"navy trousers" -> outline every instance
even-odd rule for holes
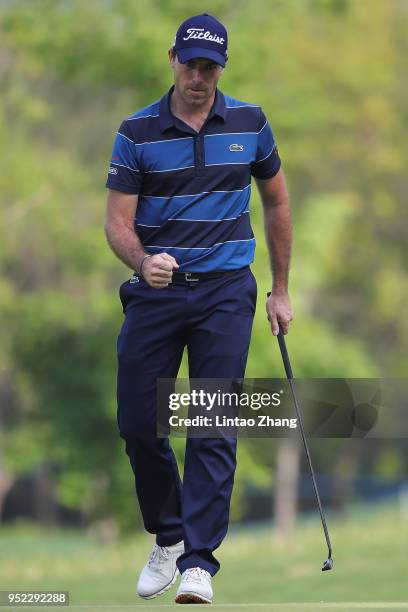
[[[230,503],[236,465],[236,438],[186,438],[184,477],[181,483],[175,457],[167,438],[156,438],[156,378],[176,378],[185,346],[188,352],[189,374],[191,378],[231,378],[244,376],[255,308],[257,291],[255,278],[248,267],[220,277],[205,280],[175,282],[164,289],[153,289],[142,279],[135,278],[120,285],[120,296],[125,316],[118,340],[118,424],[134,474],[136,491],[145,527],[148,532],[155,534],[157,545],[168,546],[184,540],[185,553],[179,557],[177,564],[180,572],[199,565],[213,575],[219,570],[219,563],[212,553],[221,543],[227,532]]]

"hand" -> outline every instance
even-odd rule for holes
[[[167,253],[158,253],[160,254],[153,255],[145,259],[142,266],[142,273],[143,277],[150,286],[158,289],[167,287],[171,283],[173,270],[179,268],[177,261]]]
[[[266,302],[266,307],[267,317],[271,325],[271,329],[274,336],[278,335],[279,331],[279,323],[281,326],[284,334],[288,334],[289,323],[293,320],[293,315],[289,295],[286,293],[274,293],[273,290]]]

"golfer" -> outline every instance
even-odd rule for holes
[[[138,579],[137,592],[146,600],[166,592],[181,574],[176,603],[211,603],[213,596],[211,579],[221,567],[214,554],[226,535],[236,462],[236,439],[187,438],[184,476],[181,482],[170,441],[156,436],[156,379],[177,377],[184,348],[187,347],[190,378],[240,378],[244,376],[258,289],[249,266],[254,259],[255,241],[249,218],[251,175],[256,179],[262,202],[273,277],[272,292],[265,306],[273,334],[277,335],[280,323],[286,334],[292,315],[287,289],[291,234],[288,194],[277,148],[270,126],[260,107],[223,94],[217,87],[227,61],[227,31],[219,21],[206,13],[186,19],[180,26],[168,55],[175,82],[164,97],[124,119],[116,136],[106,185],[109,189],[105,230],[111,249],[135,274],[119,287],[125,319],[118,338],[118,424],[134,474],[137,496],[146,530],[155,535],[155,545]]]

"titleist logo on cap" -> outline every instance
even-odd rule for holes
[[[222,45],[224,42],[224,38],[220,37],[215,34],[211,34],[208,30],[204,32],[204,28],[188,28],[187,31],[188,36],[182,39],[186,41],[190,39],[203,39],[215,42]]]

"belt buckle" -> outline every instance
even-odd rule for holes
[[[186,272],[185,275],[185,280],[187,281],[198,282],[199,280],[199,278],[192,276],[194,274],[190,272]]]

